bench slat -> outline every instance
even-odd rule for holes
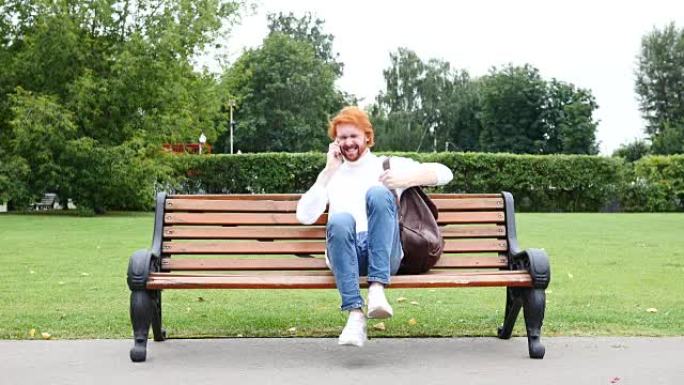
[[[298,228],[294,227],[192,227],[166,226],[163,231],[165,239],[325,239],[326,230],[322,227],[302,227]],[[503,237],[506,233],[505,226],[454,226],[450,227],[441,227],[443,237],[450,238]]]
[[[183,199],[206,200],[272,200],[295,201],[299,200],[302,194],[206,194],[196,195],[175,194],[167,196],[167,199]],[[461,199],[484,198],[501,198],[501,194],[484,193],[480,194],[464,194],[442,193],[429,193],[428,195],[432,199]]]
[[[295,212],[298,201],[258,200],[228,200],[206,199],[167,199],[165,204],[167,212],[178,211],[192,211],[215,212],[229,211],[242,212]],[[502,209],[504,205],[503,198],[475,198],[453,199],[437,199],[433,200],[439,211],[458,210],[473,210]]]
[[[173,270],[198,271],[233,270],[328,270],[324,258],[280,258],[276,259],[252,258],[236,258],[226,259],[204,258],[162,258],[162,269],[166,271]],[[507,257],[474,256],[462,257],[442,256],[434,268],[507,268]]]
[[[166,224],[207,225],[217,224],[226,225],[301,225],[297,220],[295,214],[291,213],[283,214],[285,213],[168,213],[164,216]],[[438,219],[438,224],[479,223],[503,223],[505,220],[505,215],[502,211],[488,212],[485,211],[481,212],[440,212]],[[325,224],[327,220],[327,214],[323,214],[314,224]]]
[[[326,241],[298,242],[237,242],[167,242],[163,243],[162,250],[165,254],[283,254],[306,253],[323,253],[326,248]],[[453,240],[445,242],[444,253],[455,252],[482,252],[507,251],[507,242],[504,240],[477,239],[479,240]]]
[[[297,275],[211,276],[187,276],[164,273],[151,273],[147,283],[147,288],[151,290],[166,289],[208,289],[212,288],[233,289],[303,289],[308,288],[331,289],[336,287],[333,275],[318,276],[304,275]],[[523,271],[511,271],[506,274],[459,274],[458,273],[396,276],[392,278],[390,288],[433,287],[464,287],[487,286],[503,286],[530,287],[532,283],[530,275]],[[362,277],[360,281],[363,286],[367,286],[366,278]]]

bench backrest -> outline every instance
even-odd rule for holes
[[[328,214],[323,214],[313,226],[304,226],[298,223],[295,214],[299,194],[276,194],[246,195],[236,194],[232,195],[168,195],[158,199],[156,231],[154,243],[162,250],[162,271],[185,270],[321,270],[326,268],[323,258],[281,258],[285,256],[322,256],[325,250],[325,226]],[[506,253],[508,249],[505,201],[503,194],[430,194],[439,209],[439,221],[445,241],[444,255],[436,267],[440,268],[502,268],[507,266]],[[215,255],[226,255],[234,258],[216,258]]]

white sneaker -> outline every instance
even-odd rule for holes
[[[367,311],[368,318],[375,319],[383,319],[393,317],[393,310],[386,298],[384,292],[384,287],[380,284],[374,283],[369,287],[368,298],[368,313]]]
[[[362,347],[367,339],[366,324],[366,319],[362,312],[356,312],[352,311],[342,332],[339,337],[338,342],[339,345]]]

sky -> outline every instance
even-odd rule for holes
[[[389,67],[389,54],[401,46],[414,50],[424,62],[431,58],[448,61],[454,69],[466,69],[472,78],[484,75],[494,66],[530,64],[539,69],[544,80],[554,78],[591,90],[599,106],[594,116],[598,122],[597,137],[601,153],[609,155],[621,144],[643,137],[644,122],[641,118],[634,86],[635,72],[642,37],[656,28],[661,29],[672,21],[679,28],[684,28],[684,1],[664,0],[619,1],[583,0],[564,1],[506,0],[453,1],[423,0],[419,1],[353,0],[340,1],[286,0],[256,0],[256,11],[242,18],[240,25],[234,27],[227,42],[229,60],[235,60],[245,48],[258,47],[268,32],[266,14],[291,11],[298,17],[310,11],[314,17],[325,20],[324,31],[334,35],[333,50],[339,53],[339,60],[344,63],[344,73],[337,85],[340,89],[360,97],[362,106],[369,105],[384,87],[383,69]],[[207,67],[221,68],[215,62]]]

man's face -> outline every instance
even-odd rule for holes
[[[367,138],[363,130],[362,130],[355,125],[345,123],[337,126],[337,130],[336,141],[340,147],[341,152],[344,158],[349,161],[356,161],[362,156],[366,149],[367,145]]]

